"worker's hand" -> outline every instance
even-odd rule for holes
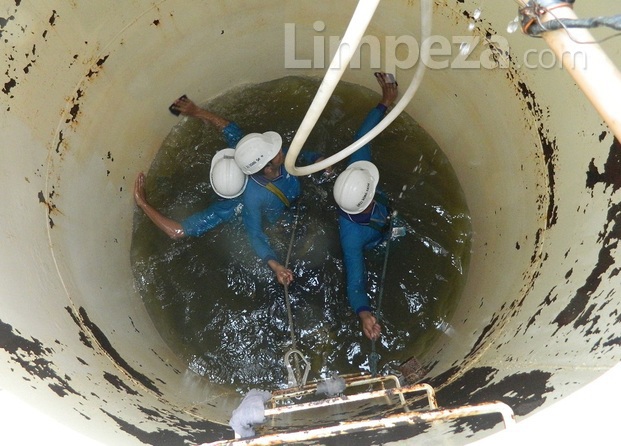
[[[271,260],[267,263],[274,272],[279,283],[283,285],[288,285],[292,282],[294,277],[293,273],[290,269],[286,268],[278,262],[274,260]]]
[[[317,180],[319,185],[332,180],[337,176],[333,166],[328,166],[323,172]],[[315,164],[320,162],[324,160],[326,158],[322,156],[315,161]]]
[[[382,100],[379,102],[387,107],[391,106],[398,96],[398,84],[391,79],[387,74],[382,72],[379,72],[375,74],[377,80],[381,87],[382,91]]]
[[[367,311],[362,311],[358,314],[361,320],[362,330],[365,336],[372,340],[377,340],[381,333],[381,327],[378,323],[376,318],[371,312]]]
[[[201,110],[195,103],[184,95],[174,101],[172,107],[182,115],[187,116],[199,117]]]
[[[142,207],[147,201],[145,189],[145,177],[144,173],[140,172],[137,176],[135,181],[134,190],[134,197],[136,202],[139,207]]]

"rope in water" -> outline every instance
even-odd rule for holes
[[[395,210],[390,220],[388,230],[388,237],[386,243],[386,248],[384,258],[383,268],[379,288],[376,315],[377,322],[379,323],[381,319],[381,307],[384,289],[384,286],[387,268],[388,259],[389,255],[390,243],[392,236],[392,225],[397,213]],[[369,363],[371,375],[374,377],[378,375],[378,365],[380,357],[376,350],[376,341],[374,338],[371,342],[371,352],[369,356]]]
[[[297,343],[294,326],[293,318],[287,283],[284,283],[284,293],[285,301],[288,317],[289,326],[292,345],[291,347],[292,351],[297,349]],[[295,234],[299,217],[300,204],[298,203],[292,228],[291,235],[285,262],[285,268],[288,268],[293,246],[294,244]],[[299,362],[297,356],[294,357],[297,377],[301,378],[301,372]]]

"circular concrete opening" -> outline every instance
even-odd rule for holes
[[[355,2],[209,2],[168,0],[155,4],[145,1],[94,4],[13,2],[0,13],[0,29],[6,66],[2,73],[2,183],[4,187],[0,325],[1,385],[72,428],[106,444],[174,444],[207,442],[232,435],[227,420],[241,398],[192,374],[156,332],[135,289],[129,259],[133,210],[132,186],[136,172],[146,170],[176,119],[165,111],[172,99],[184,93],[203,102],[232,87],[294,75],[321,76],[327,63],[331,37],[343,35]],[[441,339],[423,360],[443,406],[500,400],[512,406],[519,422],[587,384],[619,362],[617,241],[619,237],[618,143],[562,68],[550,63],[544,42],[504,31],[516,13],[513,1],[485,3],[472,31],[468,26],[480,1],[442,1],[435,4],[433,30],[439,50],[416,97],[406,110],[436,141],[452,163],[471,210],[474,237],[468,281],[451,325],[458,335]],[[373,89],[371,72],[394,67],[404,85],[414,72],[409,55],[419,28],[418,2],[382,3],[367,33],[371,37],[361,52],[360,66],[348,70],[344,80]],[[455,445],[493,434],[499,426],[479,428],[476,423],[447,423],[433,432],[401,431],[395,438],[441,435],[444,442]],[[611,13],[614,2],[576,5],[580,16]],[[465,61],[458,50],[464,38],[480,38]],[[621,55],[619,44],[613,40],[606,48],[614,61]]]

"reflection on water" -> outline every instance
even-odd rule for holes
[[[241,221],[234,221],[198,238],[170,240],[137,209],[131,255],[136,282],[151,317],[164,338],[194,371],[214,382],[231,385],[243,392],[253,387],[272,389],[287,385],[284,355],[291,343],[284,291],[267,267],[259,263],[248,244]],[[373,141],[373,155],[381,174],[380,185],[392,198],[405,234],[391,242],[382,306],[383,335],[378,346],[380,372],[388,372],[412,356],[422,357],[434,340],[442,335],[465,282],[470,248],[470,221],[464,198],[451,166],[433,140],[408,116],[403,115]],[[370,341],[362,336],[358,320],[348,306],[338,235],[336,206],[332,197],[333,182],[321,182],[318,174],[303,178],[303,194],[298,207],[300,218],[295,226],[293,215],[268,231],[271,242],[284,261],[292,232],[295,228],[295,242],[290,264],[297,278],[289,289],[298,347],[313,363],[309,379],[369,370]],[[170,131],[148,173],[146,188],[150,202],[168,216],[178,221],[206,207],[214,197],[207,178],[212,154],[226,145],[218,132],[197,120],[184,118]],[[289,77],[262,84],[245,86],[212,100],[206,107],[236,121],[246,132],[278,131],[289,144],[319,84],[315,79]],[[358,125],[377,101],[380,93],[342,82],[304,148],[329,155],[349,144]],[[376,303],[384,259],[384,246],[367,253],[370,295]]]

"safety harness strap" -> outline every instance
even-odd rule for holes
[[[276,186],[273,183],[269,182],[264,187],[276,195],[284,204],[288,209],[291,205],[290,202],[282,191]]]
[[[261,175],[255,174],[250,177],[258,184],[264,187],[277,196],[284,204],[287,208],[291,208],[291,203],[283,192],[278,187]]]
[[[374,196],[374,201],[385,206],[387,209],[387,216],[385,220],[381,221],[370,219],[368,226],[377,231],[381,233],[385,233],[390,229],[391,223],[391,218],[392,212],[389,199],[384,194],[376,193]]]

